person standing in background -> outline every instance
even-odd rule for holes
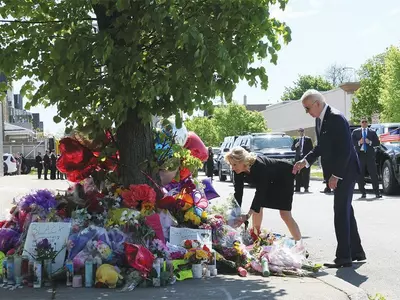
[[[54,148],[51,152],[50,159],[50,171],[51,173],[50,178],[51,180],[55,180],[56,178],[56,169],[57,171],[56,165],[57,159]]]
[[[353,143],[357,151],[360,162],[361,170],[361,175],[359,176],[358,183],[359,189],[362,194],[361,198],[366,198],[365,181],[364,177],[365,175],[365,170],[367,170],[370,176],[375,194],[377,199],[382,197],[379,190],[379,184],[377,172],[375,147],[379,146],[380,142],[378,137],[375,131],[368,128],[368,120],[364,117],[361,121],[361,128],[358,128],[353,131],[352,136]]]
[[[44,179],[47,180],[48,180],[47,175],[48,177],[48,170],[49,172],[51,162],[50,161],[49,150],[46,150],[46,152],[43,158],[44,175]]]
[[[38,154],[35,159],[36,168],[37,168],[38,179],[41,179],[41,177],[43,169],[43,160],[41,156],[41,152],[38,152]]]
[[[296,151],[295,162],[299,161],[304,158],[304,156],[310,152],[313,148],[313,144],[311,138],[307,136],[305,136],[303,128],[299,128],[298,133],[299,131],[299,137],[293,141],[292,150]],[[306,193],[310,192],[309,191],[310,173],[310,168],[304,168],[298,173],[296,175],[295,179],[296,183],[295,188],[295,192],[300,192],[301,187],[304,187]]]
[[[208,158],[206,162],[206,176],[212,180],[210,181],[213,181],[214,169],[214,154],[211,146],[210,148],[209,146],[208,151]]]

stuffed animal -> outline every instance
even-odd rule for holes
[[[96,274],[96,287],[102,287],[102,286],[110,288],[116,288],[118,281],[123,279],[123,278],[117,271],[114,266],[107,264],[103,264],[97,269]]]

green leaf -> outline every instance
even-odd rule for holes
[[[54,115],[53,120],[55,123],[60,123],[61,122],[61,118],[59,116],[55,116]]]

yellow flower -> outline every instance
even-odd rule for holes
[[[193,256],[194,252],[190,251],[189,251],[184,255],[184,259],[187,260],[188,260]]]
[[[207,212],[205,211],[203,211],[201,217],[201,218],[206,219],[208,216]]]

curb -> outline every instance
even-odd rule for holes
[[[334,288],[339,290],[346,294],[350,300],[369,300],[369,298],[366,292],[360,288],[353,285],[335,276],[329,274],[323,271],[322,272],[314,274],[312,274],[312,277],[323,282],[324,283],[333,287]]]

